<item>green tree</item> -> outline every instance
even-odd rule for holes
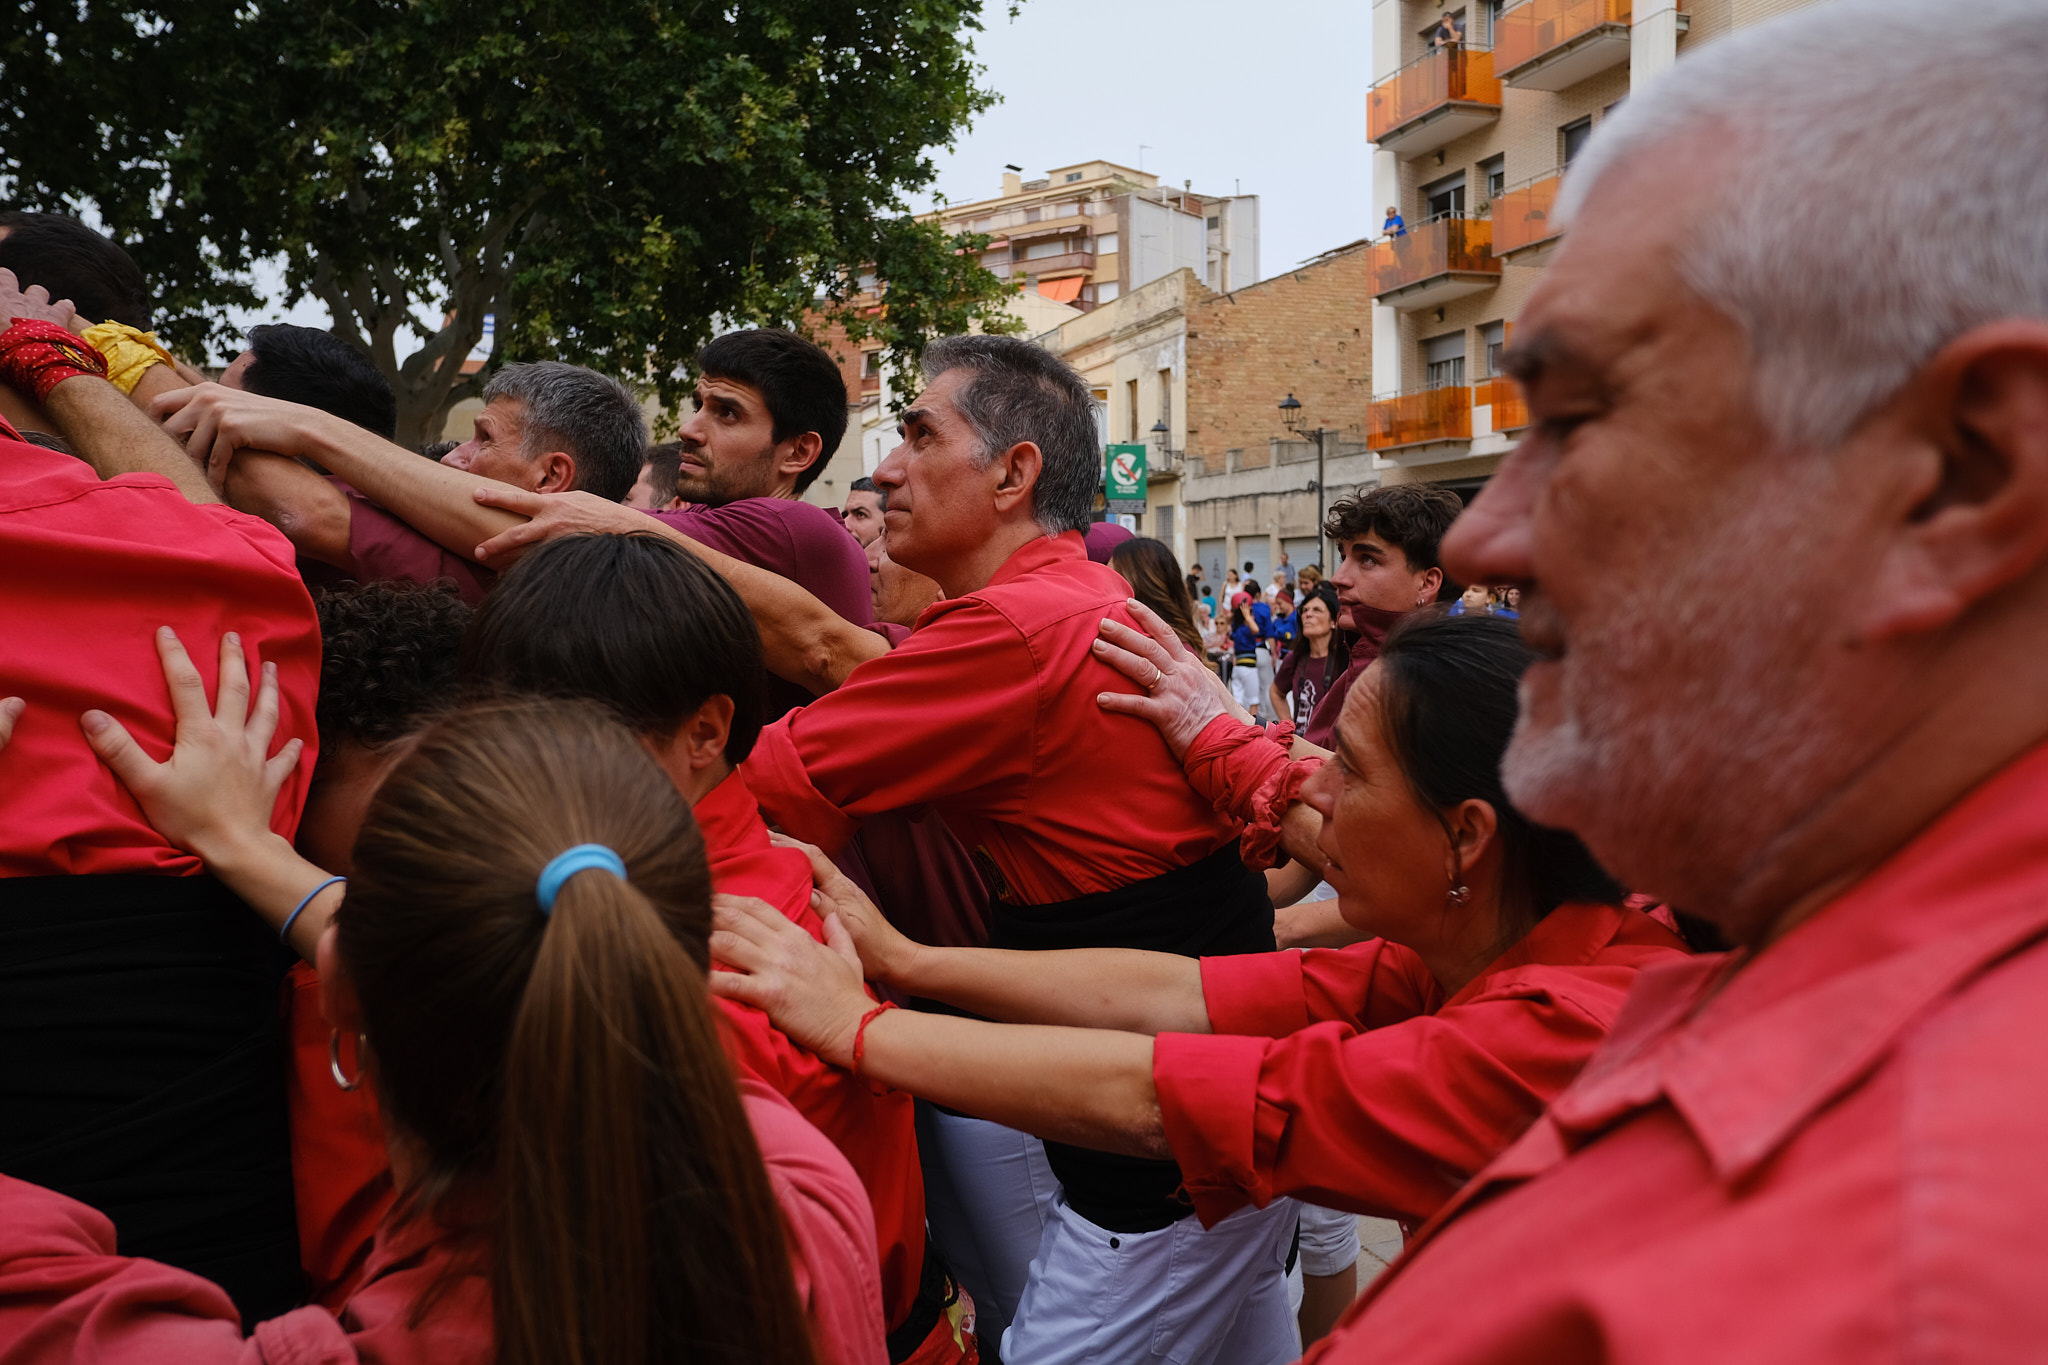
[[[501,0],[158,0],[119,8],[89,0],[29,0],[0,39],[0,193],[20,207],[93,208],[151,274],[167,336],[181,346],[229,344],[225,308],[252,305],[251,265],[281,254],[292,294],[322,299],[339,334],[361,345],[398,390],[401,441],[428,440],[481,380],[458,372],[493,314],[497,360],[553,356],[644,379],[671,406],[682,397],[687,361],[717,323],[844,320],[852,338],[879,337],[899,364],[913,363],[925,337],[981,321],[1000,330],[1006,286],[934,226],[910,220],[904,198],[933,180],[930,155],[995,98],[977,85],[971,45],[981,0],[639,0],[621,5]],[[859,307],[862,275],[883,281],[885,309]]]

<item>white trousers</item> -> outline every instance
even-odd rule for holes
[[[997,1341],[1014,1316],[1024,1291],[1032,1259],[1037,1254],[1058,1188],[1038,1139],[992,1122],[945,1113],[921,1101],[916,1106],[918,1139],[925,1183],[927,1225],[934,1244],[975,1303],[978,1334]]]
[[[1260,670],[1254,666],[1239,664],[1234,666],[1230,679],[1231,692],[1236,701],[1256,716],[1261,708],[1259,685]]]
[[[1293,1199],[1277,1199],[1265,1209],[1244,1208],[1206,1231],[1194,1216],[1150,1233],[1109,1233],[1073,1212],[1062,1197],[1054,1206],[1023,1298],[1000,1348],[1004,1361],[1027,1365],[1281,1365],[1300,1355],[1299,1329],[1288,1296],[1285,1268],[1299,1212]]]

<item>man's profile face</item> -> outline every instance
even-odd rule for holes
[[[883,532],[882,501],[879,493],[866,490],[849,491],[843,511],[843,521],[848,530],[864,548],[871,546]]]
[[[776,469],[778,446],[774,438],[774,420],[763,394],[752,386],[731,379],[709,376],[700,380],[694,392],[695,412],[681,427],[678,436],[681,451],[677,495],[686,502],[720,506],[746,498],[776,496],[784,480]]]
[[[1876,576],[1878,494],[1859,488],[1842,453],[1785,449],[1756,414],[1748,341],[1737,322],[1692,291],[1681,274],[1691,227],[1711,212],[1733,151],[1701,134],[1619,163],[1598,184],[1523,312],[1508,365],[1529,391],[1532,426],[1444,543],[1446,566],[1461,578],[1521,585],[1520,631],[1541,656],[1523,679],[1521,717],[1502,769],[1514,802],[1537,822],[1573,830],[1623,882],[1707,912],[1859,760],[1842,742],[1884,689],[1882,679],[1853,677],[1840,647],[1842,607]]]
[[[943,581],[949,568],[979,551],[997,531],[998,520],[992,493],[1001,474],[994,464],[981,464],[979,439],[952,401],[969,373],[962,368],[944,372],[905,410],[899,429],[903,440],[877,468],[872,478],[886,496],[885,521],[890,553],[896,562]]]
[[[502,396],[491,400],[476,417],[473,436],[442,457],[442,462],[470,473],[535,492],[547,472],[543,461],[528,458],[524,450],[525,403],[517,398]]]
[[[634,483],[623,501],[623,505],[638,510],[647,511],[668,510],[681,504],[681,498],[660,499],[651,480],[652,463],[643,463]]]
[[[1407,612],[1434,599],[1441,573],[1436,569],[1413,569],[1402,548],[1388,543],[1376,531],[1339,541],[1337,565],[1330,581],[1337,587],[1340,626],[1354,632],[1361,628],[1351,609],[1359,605],[1395,612]]]

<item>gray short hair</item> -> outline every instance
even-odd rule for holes
[[[1044,348],[1017,337],[972,335],[938,339],[925,349],[921,365],[928,382],[956,368],[971,373],[954,401],[980,442],[983,463],[1019,443],[1034,442],[1044,457],[1034,493],[1034,517],[1047,535],[1086,529],[1101,476],[1102,450],[1098,440],[1092,392],[1076,371]]]
[[[552,361],[506,365],[491,377],[482,394],[486,403],[501,397],[517,399],[525,408],[522,448],[529,460],[550,449],[563,449],[576,460],[578,488],[610,501],[620,501],[629,493],[640,471],[648,444],[648,429],[638,401],[616,380],[586,368]]]
[[[1744,326],[1752,349],[1760,417],[1788,445],[1825,448],[1838,444],[1947,342],[1973,327],[2007,317],[2048,318],[2048,179],[2038,164],[2048,125],[2048,7],[2042,0],[1978,0],[1961,7],[1922,0],[1835,0],[1732,35],[1687,58],[1603,123],[1568,176],[1559,209],[1570,217],[1608,170],[1634,154],[1700,130],[1726,129],[1741,152],[1711,214],[1695,228],[1681,266],[1688,285]]]

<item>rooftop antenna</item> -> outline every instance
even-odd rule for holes
[[[1138,169],[1142,172],[1144,169],[1144,152],[1152,148],[1147,144],[1139,144],[1139,165]]]

